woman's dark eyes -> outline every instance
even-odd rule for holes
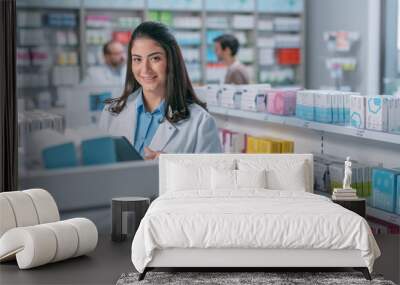
[[[150,58],[151,61],[156,62],[160,60],[161,58],[159,56],[155,56],[155,57]]]
[[[161,60],[161,57],[159,56],[153,56],[155,57],[151,57],[149,60],[152,62],[157,62]],[[139,63],[143,60],[140,58],[132,58],[132,62]]]

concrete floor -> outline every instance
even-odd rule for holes
[[[381,256],[376,260],[373,271],[384,275],[385,279],[392,280],[395,284],[400,284],[400,235],[390,235],[383,234],[377,235],[375,237],[381,251]]]
[[[19,284],[115,284],[122,273],[135,271],[131,262],[130,253],[131,241],[126,241],[119,243],[112,242],[109,236],[100,236],[96,250],[86,256],[83,256],[27,270],[19,270],[15,261],[0,264],[0,285]]]
[[[0,285],[19,284],[115,284],[121,274],[125,272],[130,272],[135,271],[130,259],[130,250],[131,242],[127,241],[119,243],[112,242],[109,236],[100,236],[98,245],[95,251],[88,255],[28,270],[19,270],[15,262],[11,262],[0,264]],[[377,235],[376,239],[382,252],[382,256],[376,261],[375,265],[374,272],[383,274],[385,278],[393,281],[397,284],[400,284],[400,235],[395,236],[391,235]]]

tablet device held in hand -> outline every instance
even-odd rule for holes
[[[127,137],[115,137],[116,142],[117,156],[118,161],[126,161],[139,160],[143,160],[143,158],[126,138]]]
[[[93,165],[114,163],[119,162],[130,161],[143,160],[143,158],[126,138],[121,136],[103,136],[82,141],[81,147],[82,149],[82,165]]]

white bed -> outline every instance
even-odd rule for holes
[[[160,197],[154,201],[143,219],[132,243],[132,261],[137,270],[142,273],[140,279],[144,278],[145,272],[154,267],[346,267],[354,267],[362,270],[366,278],[370,278],[374,260],[381,254],[367,223],[362,217],[332,202],[328,198],[312,194],[313,177],[312,154],[275,154],[259,155],[237,154],[206,154],[202,155],[176,154],[160,155],[159,168]]]

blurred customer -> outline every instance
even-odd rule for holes
[[[223,62],[227,67],[227,72],[223,83],[230,84],[249,84],[249,75],[247,70],[245,66],[236,59],[236,56],[239,49],[239,43],[236,37],[232,35],[228,34],[224,34],[214,39],[214,44],[215,52],[219,60]]]
[[[103,47],[104,65],[100,66],[94,66],[89,68],[87,72],[87,76],[83,83],[96,85],[100,84],[105,85],[112,85],[123,86],[125,82],[126,70],[126,61],[124,55],[125,52],[122,44],[116,41],[108,41]]]

